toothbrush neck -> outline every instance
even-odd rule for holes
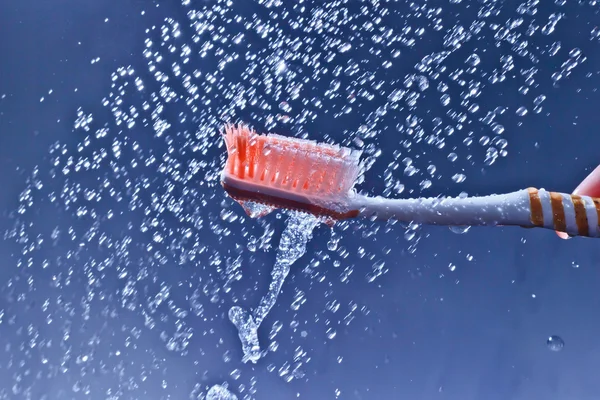
[[[349,205],[350,209],[358,209],[361,216],[378,220],[396,219],[405,222],[412,222],[437,225],[519,225],[526,226],[531,225],[529,198],[527,189],[511,193],[486,196],[459,198],[424,198],[402,199],[389,199],[378,197],[369,197],[357,194],[349,197]]]

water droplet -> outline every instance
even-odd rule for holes
[[[450,95],[448,94],[443,94],[440,99],[442,105],[444,106],[448,106],[450,103]]]
[[[407,176],[411,176],[415,175],[418,171],[414,166],[410,165],[405,168],[404,173]]]
[[[416,80],[420,91],[424,91],[429,88],[429,83],[428,79],[424,76],[419,76],[415,78],[417,79]]]
[[[548,348],[552,351],[557,352],[562,350],[565,344],[563,340],[563,339],[558,336],[554,335],[551,335],[547,340],[547,344]]]
[[[419,122],[417,117],[413,115],[409,115],[406,119],[406,125],[409,127],[415,127],[418,125],[418,121]]]
[[[484,164],[487,165],[492,165],[496,160],[499,155],[499,153],[497,149],[493,147],[489,147],[486,151],[486,155],[484,160]]]
[[[341,45],[340,45],[338,49],[340,53],[344,53],[350,50],[351,50],[352,46],[350,43],[345,43]]]
[[[288,102],[283,101],[279,104],[279,108],[283,111],[287,113],[288,113],[292,111],[292,109]],[[264,152],[264,147],[263,149],[263,154]]]
[[[479,56],[478,55],[474,53],[469,56],[466,61],[468,65],[475,67],[475,66],[479,65],[481,61]]]
[[[542,27],[541,31],[543,35],[549,35],[553,33],[557,24],[564,15],[562,14],[551,14],[548,23],[544,26]]]
[[[333,251],[337,250],[339,241],[339,238],[335,237],[332,235],[331,239],[327,242],[327,246],[328,250]]]
[[[573,48],[569,53],[569,57],[574,58],[579,57],[581,54],[581,50],[578,48]]]
[[[468,232],[470,230],[471,226],[450,226],[449,228],[453,233],[460,234],[464,234]]]
[[[544,95],[540,95],[536,97],[533,102],[535,104],[533,105],[539,106],[546,98],[546,96]]]
[[[332,328],[328,328],[327,333],[326,331],[327,338],[331,340],[335,338],[337,334],[336,330]]]
[[[516,112],[517,115],[522,117],[526,115],[528,112],[527,108],[523,106],[521,107],[519,107]]]
[[[558,41],[554,43],[553,43],[549,51],[550,56],[553,56],[557,54],[561,48],[561,43],[562,42]]]
[[[474,103],[469,106],[468,110],[470,113],[474,113],[478,112],[480,108],[478,104]]]
[[[452,180],[456,183],[461,183],[465,181],[466,179],[466,175],[462,174],[455,174],[452,176]]]
[[[251,202],[245,201],[240,201],[239,203],[245,211],[249,217],[254,218],[261,218],[267,215],[271,212],[275,210],[276,208],[265,205],[258,203]]]

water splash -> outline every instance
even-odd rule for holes
[[[246,201],[238,201],[248,216],[252,218],[262,218],[270,213],[275,210],[275,208],[263,204]]]
[[[312,236],[312,232],[319,222],[315,216],[299,213],[290,213],[286,227],[282,234],[277,252],[275,264],[271,272],[271,280],[267,294],[261,300],[258,306],[250,313],[238,306],[233,306],[229,311],[228,315],[230,320],[237,328],[244,355],[242,361],[256,363],[264,353],[260,347],[258,336],[258,329],[276,303],[278,296],[294,262],[305,254],[307,243]]]
[[[509,152],[509,142],[515,133],[514,126],[540,113],[550,99],[563,94],[572,75],[592,77],[593,55],[600,36],[593,2],[456,2],[451,5],[404,2],[276,1],[232,2],[228,0],[197,2],[182,0],[182,9],[147,28],[144,40],[137,48],[144,56],[115,70],[102,100],[103,111],[92,114],[85,107],[77,110],[74,125],[80,143],[56,143],[31,174],[5,238],[17,245],[18,262],[1,289],[7,294],[0,317],[4,327],[5,375],[14,381],[13,394],[46,389],[48,379],[58,379],[68,367],[78,380],[73,390],[92,394],[121,391],[123,397],[140,397],[159,378],[166,396],[176,397],[179,376],[166,378],[173,365],[167,358],[153,359],[143,336],[160,338],[169,350],[190,368],[219,368],[204,361],[202,347],[220,346],[220,330],[198,328],[199,319],[209,324],[222,318],[225,304],[237,304],[243,296],[232,285],[242,277],[237,259],[270,249],[274,229],[265,219],[251,225],[230,209],[219,183],[222,149],[217,136],[223,122],[248,121],[261,131],[275,131],[362,148],[367,167],[379,164],[365,182],[384,182],[383,195],[408,196],[436,190],[446,183],[455,187],[476,169],[490,167]],[[332,254],[342,283],[354,278],[354,264],[373,264],[368,279],[379,279],[398,259],[377,240],[384,235],[393,235],[412,253],[421,239],[420,227],[397,225],[367,221],[353,222],[347,249],[332,242],[327,255],[314,254],[314,264],[307,266],[313,282],[327,284],[329,278],[316,266]],[[324,314],[341,315],[341,324],[349,325],[363,309],[353,300],[341,305],[335,290],[325,291],[329,301]],[[255,313],[233,310],[236,321],[243,322],[250,349],[259,348]],[[300,376],[297,365],[310,357],[301,352],[291,362],[275,369],[286,380]],[[139,359],[124,370],[121,359],[111,352],[117,347],[140,350]],[[562,24],[577,19],[584,36],[561,35]],[[109,372],[111,379],[101,380],[86,372],[94,364]],[[29,363],[39,357],[42,361],[34,383]],[[301,336],[297,321],[285,320],[282,324]],[[269,210],[249,205],[250,215],[258,215]],[[365,185],[364,190],[374,194],[377,187]],[[519,104],[507,103],[516,94]],[[186,287],[195,289],[187,299]],[[99,332],[88,326],[104,326]],[[548,83],[562,89],[549,90]]]
[[[242,362],[246,363],[246,362],[250,361],[255,364],[263,355],[260,348],[258,337],[258,331],[259,325],[255,321],[252,314],[238,306],[234,306],[229,309],[228,316],[230,320],[238,330],[238,335],[241,341],[243,354]]]
[[[238,397],[230,391],[225,386],[219,385],[213,385],[208,391],[206,395],[206,400],[238,400]]]

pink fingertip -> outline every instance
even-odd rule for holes
[[[573,192],[573,194],[585,196],[596,197],[600,197],[600,164],[579,184]],[[556,234],[562,239],[570,239],[569,235],[563,232],[556,231]]]
[[[573,194],[584,195],[594,197],[600,197],[600,164],[580,183],[574,191]]]

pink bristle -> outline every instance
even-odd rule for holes
[[[262,186],[274,188],[292,193],[325,198],[347,194],[352,189],[360,171],[359,157],[361,152],[347,148],[319,143],[314,141],[286,137],[274,134],[259,135],[245,126],[230,126],[225,127],[225,140],[228,152],[227,165],[225,171],[235,178],[251,183],[259,188]]]

